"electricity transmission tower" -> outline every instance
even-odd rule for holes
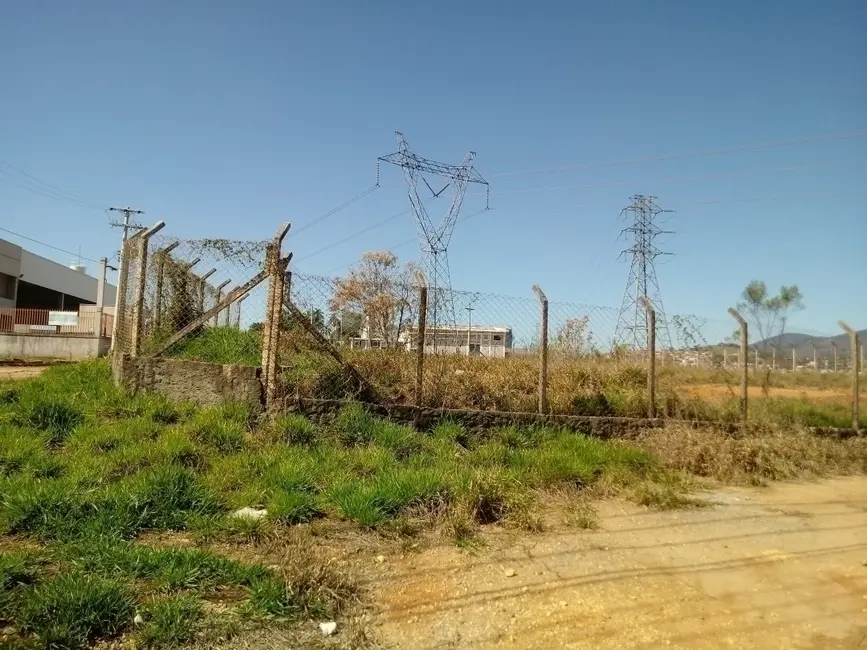
[[[632,246],[621,253],[621,255],[631,255],[631,265],[615,332],[615,342],[643,349],[647,346],[647,318],[646,311],[639,301],[639,297],[646,296],[651,300],[656,311],[657,340],[660,346],[671,349],[671,339],[665,315],[654,263],[656,257],[670,254],[661,251],[657,246],[655,241],[660,235],[671,234],[671,231],[663,231],[655,222],[656,217],[661,213],[673,211],[660,209],[655,203],[656,196],[635,195],[631,197],[632,203],[621,211],[621,217],[629,219],[632,223],[621,231],[632,241]]]
[[[475,152],[469,152],[460,165],[453,165],[424,158],[410,151],[402,133],[396,132],[398,151],[377,159],[403,168],[410,202],[418,227],[422,254],[421,265],[427,279],[432,299],[429,303],[430,319],[434,334],[434,346],[436,350],[437,328],[440,324],[455,328],[457,323],[455,314],[447,252],[467,188],[470,183],[478,183],[486,186],[486,210],[489,205],[489,184],[473,167]],[[427,201],[440,196],[447,188],[451,188],[452,202],[448,212],[439,224],[435,224],[429,215],[419,192],[420,181],[432,195]],[[447,180],[446,184],[436,192],[423,174],[439,177]]]

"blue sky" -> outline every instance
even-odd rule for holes
[[[132,205],[169,224],[166,232],[184,237],[266,238],[283,219],[300,227],[374,184],[376,157],[395,151],[394,130],[402,130],[415,151],[427,157],[458,163],[469,149],[477,151],[476,167],[491,183],[493,210],[458,225],[449,253],[454,287],[526,297],[538,282],[553,300],[619,306],[629,266],[616,257],[628,244],[618,239],[620,210],[634,193],[655,194],[661,207],[676,210],[665,225],[676,232],[661,243],[673,255],[657,267],[667,312],[699,314],[728,326],[725,311],[750,279],[800,285],[808,308],[792,320],[802,329],[836,334],[839,318],[867,327],[867,303],[863,299],[867,260],[867,3],[854,1],[610,2],[316,2],[64,2],[33,0],[0,7],[0,160],[85,200],[95,208],[48,198],[27,189],[10,168],[0,166],[0,226],[92,258],[114,253],[118,235],[99,206]],[[412,238],[416,229],[409,214],[339,245],[330,245],[408,207],[399,168],[383,167],[381,188],[288,241],[302,272],[336,274],[365,251],[387,248]],[[850,134],[798,144],[658,160],[669,156],[831,134]],[[484,196],[469,194],[462,213],[468,216],[484,206]],[[70,256],[21,241],[35,251],[67,263]],[[416,244],[395,249],[406,260],[418,256]],[[436,200],[430,209],[442,215],[448,206]]]

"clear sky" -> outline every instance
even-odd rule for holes
[[[78,197],[86,204],[50,198],[33,189],[45,187],[0,164],[0,227],[94,258],[115,253],[119,232],[108,227],[105,205],[129,205],[146,211],[145,221],[166,220],[170,235],[266,239],[284,219],[298,228],[373,185],[377,157],[395,151],[394,130],[403,130],[412,148],[425,157],[458,163],[469,149],[477,152],[476,167],[491,183],[493,210],[458,224],[450,251],[454,287],[528,297],[537,282],[551,299],[619,306],[629,267],[616,259],[621,248],[619,212],[633,193],[655,194],[661,207],[675,211],[664,226],[676,232],[660,242],[672,255],[657,268],[666,310],[726,321],[725,311],[750,279],[800,285],[808,308],[792,321],[803,329],[836,334],[838,318],[867,327],[867,3],[862,0],[663,1],[418,2],[162,0],[144,2],[28,0],[0,6],[0,160]],[[399,168],[383,167],[381,188],[289,240],[300,272],[336,274],[365,251],[392,247],[415,236],[409,213],[354,238],[349,236],[409,207]],[[663,157],[837,134],[798,144],[659,159]],[[70,257],[0,231],[1,236],[65,263]],[[462,214],[484,208],[484,196],[469,194]],[[417,244],[394,249],[406,260],[418,256]],[[448,206],[435,200],[430,209],[442,215]]]

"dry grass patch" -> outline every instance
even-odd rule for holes
[[[766,481],[867,473],[867,438],[859,437],[844,439],[815,435],[803,429],[788,429],[767,425],[747,433],[729,434],[716,429],[707,428],[695,429],[680,425],[672,425],[644,432],[638,442],[670,468],[681,470],[700,477],[714,478],[724,483],[761,485]]]

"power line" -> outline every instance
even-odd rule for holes
[[[98,264],[101,263],[97,260],[94,260],[81,255],[52,245],[47,243],[4,228],[0,227],[0,231],[6,232],[20,238],[46,247],[81,259],[87,261]]]
[[[359,200],[365,196],[371,193],[380,187],[378,182],[366,190],[345,202],[297,229],[291,232],[292,236],[296,236],[305,230],[317,224],[340,211]]]
[[[103,209],[105,206],[84,199],[59,187],[46,182],[4,161],[0,161],[0,180],[19,188],[52,199],[92,209]]]
[[[684,152],[659,156],[650,156],[597,163],[586,163],[530,170],[506,172],[490,175],[491,179],[528,174],[552,173],[630,165],[654,162],[661,162],[687,158],[718,155],[745,151],[785,147],[818,142],[848,139],[867,136],[867,129],[832,134],[828,134],[791,139],[689,152]]]
[[[554,187],[540,188],[529,188],[492,192],[496,196],[532,193],[538,193],[584,189],[594,189],[641,185],[652,185],[664,183],[672,183],[689,182],[722,178],[768,174],[796,172],[814,169],[829,168],[853,168],[864,167],[866,163],[860,162],[858,163],[841,165],[834,163],[825,163],[745,171],[722,172],[709,174],[687,176],[665,177],[656,179],[615,181],[602,183],[588,183]],[[482,195],[482,193],[475,193],[475,195]]]

